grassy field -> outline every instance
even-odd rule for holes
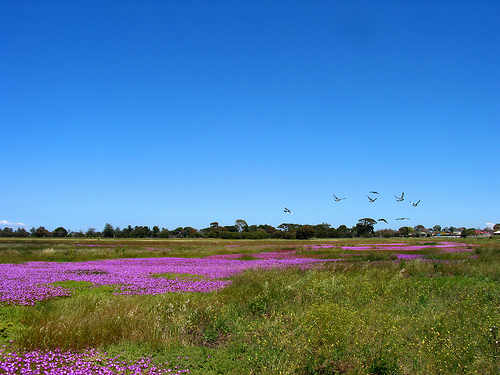
[[[421,239],[359,239],[325,240],[156,240],[8,239],[0,241],[0,263],[20,266],[44,264],[27,262],[50,262],[61,267],[67,262],[81,262],[82,266],[88,261],[153,258],[225,259],[250,264],[266,257],[263,253],[280,257],[324,260],[304,267],[250,268],[223,278],[228,284],[223,288],[207,292],[172,292],[160,294],[117,294],[117,285],[94,285],[88,281],[70,279],[52,282],[52,286],[72,291],[68,295],[40,300],[32,305],[24,305],[4,297],[0,312],[0,373],[19,373],[29,357],[31,369],[50,367],[49,373],[62,373],[66,362],[58,359],[63,353],[73,353],[73,361],[84,356],[89,374],[108,369],[111,373],[148,374],[171,373],[218,374],[500,374],[500,241],[496,239]],[[168,270],[150,275],[152,279],[202,282],[208,276]],[[8,277],[0,274],[0,285]],[[449,242],[445,247],[438,247],[441,241]]]

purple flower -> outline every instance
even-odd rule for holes
[[[205,258],[147,258],[103,260],[83,262],[30,262],[22,264],[0,264],[0,302],[15,303],[26,305],[32,305],[38,301],[58,297],[71,295],[72,290],[55,285],[53,283],[68,281],[83,281],[91,283],[91,287],[97,287],[103,285],[121,285],[116,289],[116,294],[161,294],[169,292],[208,292],[220,289],[227,286],[232,282],[227,278],[248,269],[265,269],[289,267],[308,267],[321,260],[291,257],[289,253],[276,252],[256,254],[255,256],[265,258],[246,261],[228,258],[211,257]],[[193,277],[177,277],[171,278],[161,277],[162,274],[175,275],[193,275]]]
[[[4,349],[0,349],[0,373],[41,374],[50,374],[54,375],[67,374],[115,374],[119,373],[134,374],[166,374],[172,371],[172,369],[160,364],[153,363],[151,357],[145,357],[141,358],[136,361],[120,361],[119,355],[113,358],[107,357],[106,353],[101,353],[95,349],[89,349],[81,353],[57,350],[49,351],[35,350],[37,351],[23,352],[14,350],[8,351]],[[188,367],[183,368],[176,366],[180,373],[189,373],[190,371]]]

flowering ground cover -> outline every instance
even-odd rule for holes
[[[105,285],[116,285],[116,294],[160,294],[170,292],[208,292],[220,289],[232,283],[227,278],[235,274],[251,268],[267,269],[279,267],[307,267],[319,260],[313,259],[292,257],[280,258],[278,254],[268,254],[263,255],[267,258],[247,261],[217,257],[201,258],[156,258],[118,259],[81,262],[29,262],[21,264],[0,264],[0,303],[17,303],[25,305],[31,305],[39,301],[51,298],[71,295],[72,290],[59,286],[54,283],[69,281],[82,281],[91,283],[93,287]],[[181,275],[184,277],[161,277],[161,275]]]
[[[110,357],[94,349],[89,349],[82,352],[78,352],[54,350],[40,350],[25,352],[14,350],[6,350],[5,345],[0,350],[0,373],[11,374],[29,374],[34,375],[43,374],[60,375],[64,374],[85,375],[140,374],[153,374],[157,375],[190,373],[188,366],[173,365],[168,362],[160,364],[153,363],[151,357],[144,357],[136,361],[124,361],[118,356]]]
[[[407,260],[421,258],[431,260],[443,259],[443,254],[460,253],[471,253],[477,245],[455,242],[432,242],[422,243],[415,244],[407,243],[384,243],[344,245],[330,244],[318,244],[305,246],[302,253],[306,253],[311,252],[317,254],[328,253],[343,257],[345,259],[360,259],[361,254],[365,260],[384,260]],[[385,258],[376,253],[384,253],[388,255]],[[474,255],[469,256],[474,258]],[[343,251],[348,253],[341,253]]]
[[[82,262],[29,262],[18,264],[0,264],[0,303],[14,303],[30,305],[42,300],[71,295],[72,290],[55,284],[68,281],[82,281],[90,283],[94,287],[105,285],[116,286],[116,294],[159,294],[171,292],[207,292],[224,288],[232,282],[227,278],[248,269],[266,269],[284,267],[308,267],[315,263],[326,260],[304,257],[304,252],[339,251],[338,258],[327,260],[332,261],[345,259],[350,254],[341,254],[342,251],[356,252],[391,251],[397,259],[423,258],[425,254],[410,254],[414,252],[471,252],[474,245],[454,242],[432,242],[424,244],[389,243],[354,245],[321,244],[294,246],[287,250],[279,250],[247,254],[237,253],[212,255],[202,258],[182,258],[178,257],[160,258],[110,259]],[[230,244],[225,247],[238,248],[238,244]],[[148,247],[147,251],[154,251],[154,248]],[[89,244],[84,246],[101,246]],[[160,277],[166,274],[170,277]]]
[[[440,255],[448,253],[465,253],[472,252],[477,245],[454,242],[428,242],[423,244],[395,243],[380,243],[356,245],[345,245],[333,243],[308,245],[310,244],[287,246],[288,249],[247,254],[237,253],[213,255],[208,258],[215,259],[293,259],[300,257],[314,256],[317,258],[330,261],[353,260],[373,260],[377,259],[382,260],[408,260],[422,258],[430,260],[435,260],[439,259]],[[387,257],[378,257],[374,254],[378,252],[383,252],[387,253]],[[226,245],[226,247],[237,247],[240,245]],[[359,254],[365,254],[365,258],[359,258]],[[267,248],[272,249],[273,245],[268,245]],[[325,255],[334,256],[325,259]],[[475,255],[470,255],[470,257],[475,257]]]
[[[349,246],[339,246],[335,244],[325,244],[311,245],[308,247],[312,250],[324,249],[339,248],[344,250],[361,251],[406,251],[429,250],[451,251],[455,252],[472,251],[473,245],[464,243],[452,242],[430,242],[423,244],[416,244],[416,245],[404,243],[391,243],[369,244]]]

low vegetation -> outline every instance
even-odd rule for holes
[[[196,258],[235,259],[247,263],[270,257],[296,257],[330,261],[311,263],[309,267],[291,267],[267,269],[249,268],[226,278],[230,283],[224,288],[209,292],[168,293],[152,295],[116,295],[117,284],[96,286],[86,281],[59,281],[53,285],[73,291],[69,295],[42,300],[31,306],[3,301],[0,313],[0,374],[9,366],[20,366],[30,358],[51,355],[54,373],[71,362],[67,353],[73,353],[74,366],[86,366],[88,373],[96,373],[105,367],[118,373],[257,374],[498,374],[500,369],[500,241],[489,239],[448,242],[445,246],[434,240],[407,239],[398,242],[381,240],[293,241],[271,240],[260,241],[188,240],[116,240],[26,239],[0,243],[0,263],[41,262],[84,262],[101,259],[187,257]],[[197,280],[201,277],[167,271],[151,274],[152,278]],[[43,365],[32,362],[32,370]]]

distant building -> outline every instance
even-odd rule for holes
[[[477,237],[487,237],[491,236],[491,233],[489,231],[481,230],[477,229],[479,230],[475,230],[475,234],[473,234]]]

